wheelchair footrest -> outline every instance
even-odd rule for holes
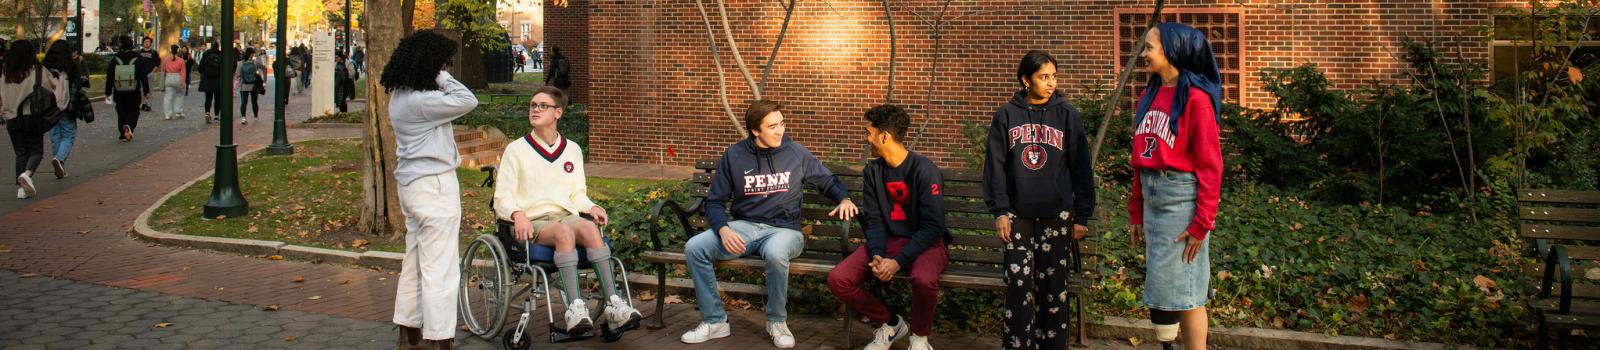
[[[550,330],[550,339],[551,343],[561,343],[587,340],[596,336],[592,329],[576,334],[569,334],[566,329],[560,328],[552,324],[549,326]]]
[[[600,328],[602,337],[605,342],[615,342],[621,339],[624,333],[637,329],[641,326],[639,320],[632,320],[615,329],[612,329],[609,322],[602,322]]]

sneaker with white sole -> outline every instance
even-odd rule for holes
[[[727,337],[731,335],[731,330],[729,324],[724,321],[719,323],[701,323],[695,328],[683,334],[680,338],[681,342],[689,344],[698,344],[709,340]]]
[[[767,330],[770,336],[772,337],[774,346],[781,348],[793,348],[795,345],[795,338],[787,326],[785,322],[768,322],[767,326]]]
[[[593,322],[586,307],[582,299],[578,299],[570,302],[567,307],[565,318],[568,334],[580,334],[587,333],[593,328]]]
[[[69,175],[67,171],[64,166],[64,162],[58,159],[52,158],[52,165],[54,172],[54,174],[57,179],[61,179],[65,178]]]
[[[908,348],[910,350],[934,350],[931,346],[928,341],[928,337],[920,336],[912,334],[909,339],[910,344]]]
[[[873,336],[873,340],[862,349],[866,350],[888,350],[893,343],[903,338],[909,333],[906,321],[900,315],[894,315],[896,325],[891,326],[887,323],[877,328]]]
[[[17,198],[20,199],[25,199],[29,198],[29,197],[23,189],[19,187],[17,190]]]
[[[24,191],[28,197],[32,197],[37,195],[36,189],[33,181],[31,177],[30,172],[25,172],[18,176],[18,183]]]
[[[604,313],[611,328],[614,330],[623,326],[629,323],[638,321],[642,319],[642,314],[634,308],[625,300],[619,296],[614,295],[610,297],[609,303],[605,309]]]

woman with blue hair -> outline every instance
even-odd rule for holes
[[[1158,340],[1168,349],[1181,331],[1185,334],[1184,349],[1205,349],[1208,321],[1205,306],[1211,295],[1208,234],[1213,231],[1220,197],[1220,186],[1223,163],[1220,148],[1218,117],[1222,87],[1214,56],[1203,32],[1184,24],[1164,23],[1148,31],[1144,38],[1148,48],[1140,54],[1147,63],[1146,70],[1151,76],[1137,108],[1131,158],[1134,175],[1129,207],[1130,229],[1134,247],[1144,243],[1147,259],[1143,300],[1150,309]]]

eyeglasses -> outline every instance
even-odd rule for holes
[[[558,109],[559,107],[555,105],[549,104],[530,104],[529,108],[535,112],[545,112],[543,111]]]

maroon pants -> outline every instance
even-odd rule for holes
[[[939,293],[939,276],[949,264],[947,252],[943,243],[936,243],[925,250],[908,266],[902,266],[899,273],[909,272],[913,290],[910,323],[911,332],[922,337],[931,335]],[[863,245],[839,264],[828,276],[828,285],[833,294],[850,307],[868,317],[875,327],[890,321],[893,315],[881,301],[866,291],[863,285],[869,281],[878,281],[869,265],[872,258]],[[911,242],[909,238],[889,237],[885,251],[886,259],[898,256],[902,247]]]

